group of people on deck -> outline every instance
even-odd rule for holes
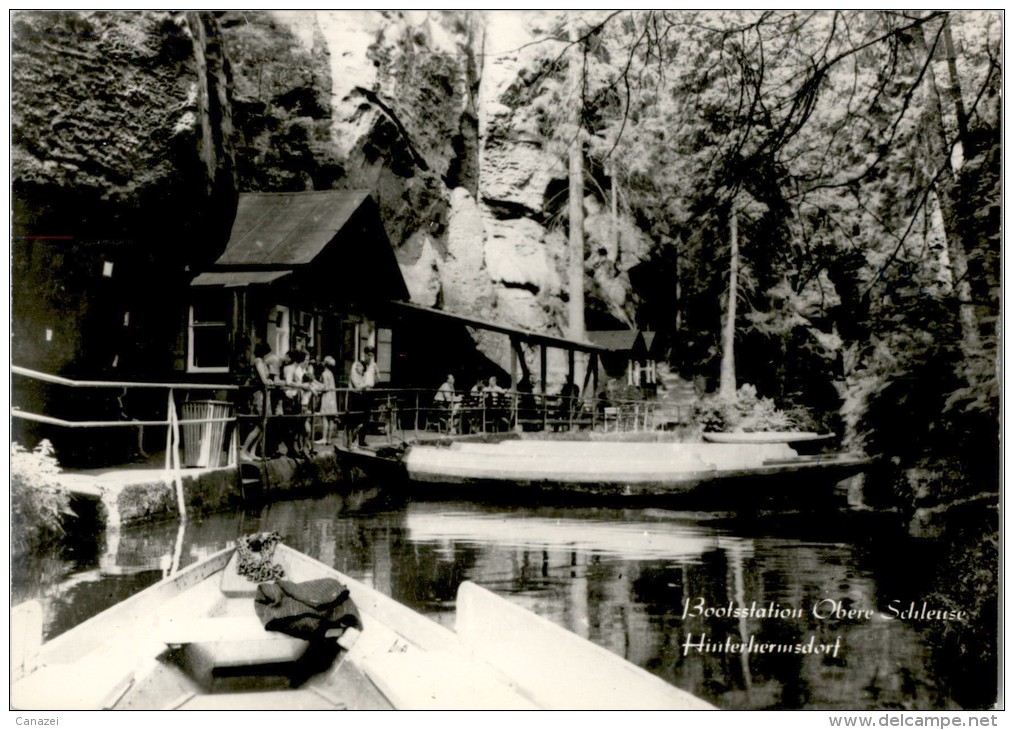
[[[340,388],[335,359],[328,355],[318,363],[303,348],[298,346],[281,356],[263,341],[253,348],[247,385],[252,388],[244,423],[247,427],[240,454],[243,460],[280,457],[304,458],[313,454],[313,445],[331,444],[343,426],[347,446],[365,446],[374,404],[372,392],[380,380],[374,347],[365,347],[361,358],[352,363],[348,375],[348,386]],[[531,424],[545,419],[551,409],[537,406],[531,381],[527,376],[517,383],[516,392],[509,392],[500,386],[495,375],[477,379],[467,392],[457,390],[454,374],[448,374],[434,395],[433,406],[449,433],[480,431],[503,431],[523,422]],[[555,400],[550,418],[559,423],[569,421],[580,408],[580,391],[569,377]],[[339,408],[340,398],[344,400],[344,408]],[[269,416],[271,425],[265,428]]]
[[[453,374],[448,374],[446,379],[438,389],[434,397],[434,407],[444,413],[450,433],[457,433],[461,428],[461,413],[463,408],[469,411],[470,420],[477,418],[475,411],[485,411],[485,417],[489,420],[488,427],[494,430],[500,426],[499,421],[507,414],[503,413],[506,405],[505,396],[506,391],[498,385],[496,376],[491,376],[487,379],[478,379],[466,394],[458,393],[455,388],[455,379]]]
[[[268,344],[261,342],[254,348],[248,385],[254,388],[247,414],[253,416],[251,428],[242,443],[241,458],[248,460],[280,456],[283,452],[290,457],[301,458],[313,455],[313,444],[329,444],[338,433],[338,393],[335,358],[327,356],[319,363],[313,360],[304,349],[291,349],[283,357],[273,352]],[[353,364],[349,376],[348,403],[344,423],[348,445],[355,441],[364,446],[371,405],[369,390],[376,386],[379,376],[373,347],[365,347],[362,358]],[[286,418],[273,419],[267,434],[264,429],[265,416],[282,416]],[[320,439],[314,440],[320,426]]]
[[[449,373],[444,381],[438,388],[433,400],[434,407],[447,430],[452,434],[477,430],[490,431],[500,431],[510,427],[511,421],[512,395],[498,384],[496,376],[477,380],[467,393],[459,393],[455,387],[455,376]],[[580,407],[580,391],[569,376],[559,394],[551,417],[556,420],[573,418]],[[519,419],[532,419],[543,410],[536,407],[532,384],[529,378],[525,376],[517,385],[517,415]]]

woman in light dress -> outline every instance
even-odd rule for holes
[[[322,439],[316,443],[321,444],[330,443],[332,436],[332,425],[334,425],[334,432],[337,432],[336,418],[338,413],[337,405],[336,382],[334,371],[337,363],[332,356],[326,356],[323,361],[323,367],[320,379],[322,386],[320,400],[319,413],[322,417],[323,422],[322,431]]]

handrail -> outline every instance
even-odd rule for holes
[[[219,383],[201,383],[197,382],[179,383],[171,383],[147,381],[117,381],[77,380],[38,371],[12,364],[11,369],[12,374],[33,378],[42,381],[70,387],[123,388],[168,388],[180,390],[220,390],[227,391],[256,390],[260,386]],[[379,393],[405,393],[436,394],[436,389],[419,387],[403,388],[373,387],[371,391]],[[523,395],[537,399],[560,399],[562,395],[547,393],[524,393],[507,389],[502,391],[505,396]],[[300,384],[279,382],[270,383],[270,389],[300,389]],[[337,386],[332,389],[317,389],[317,392],[360,392],[356,389],[348,386]],[[608,399],[610,403],[619,406],[630,405],[646,402],[633,399],[624,400]],[[600,402],[602,399],[591,397],[584,399],[590,404]],[[467,395],[467,391],[457,391],[456,395]]]
[[[54,417],[37,414],[14,407],[11,410],[11,417],[15,418],[65,427],[137,427],[150,426],[154,427],[170,425],[170,421],[164,419],[155,421],[128,420],[110,421],[71,421]],[[231,423],[236,421],[236,416],[227,417],[192,419],[179,419],[175,422],[181,425],[192,425],[212,423]]]
[[[656,403],[643,400],[600,399],[590,394],[586,397],[524,391],[500,390],[493,405],[487,399],[488,393],[473,394],[467,391],[456,392],[457,405],[453,407],[443,427],[467,427],[468,431],[507,430],[537,426],[544,431],[573,427],[622,431],[653,430]],[[312,391],[315,398],[326,392],[340,393],[337,417],[342,418],[357,411],[349,408],[348,395],[361,391],[343,384],[332,388],[274,381],[267,384],[243,385],[219,383],[181,383],[75,380],[13,365],[11,373],[63,386],[82,388],[158,388],[172,391],[217,390],[239,392],[291,390]],[[180,419],[172,412],[163,420],[139,420],[126,418],[104,421],[74,421],[31,412],[13,406],[10,411],[11,417],[66,428],[127,428],[196,426],[222,423],[241,424],[257,419],[263,432],[272,422],[328,418],[317,411],[281,414],[268,409],[260,414],[237,413],[230,416]],[[367,418],[377,415],[386,423],[388,438],[396,438],[395,431],[405,432],[406,415],[412,429],[419,432],[421,414],[428,429],[434,414],[440,419],[444,408],[434,400],[438,391],[431,388],[374,387],[369,389],[373,403]]]
[[[25,368],[20,366],[12,365],[11,372],[16,375],[21,375],[39,380],[69,387],[136,388],[163,388],[201,390],[239,390],[241,386],[230,384],[188,383],[167,383],[143,381],[111,381],[75,380]]]

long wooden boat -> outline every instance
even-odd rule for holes
[[[450,485],[454,487],[475,487],[473,494],[503,493],[517,494],[535,490],[577,495],[623,497],[692,498],[727,502],[728,497],[757,497],[807,491],[814,493],[819,485],[833,488],[836,483],[866,468],[869,459],[857,454],[801,455],[785,442],[751,444],[573,441],[516,439],[493,443],[415,444],[408,449],[404,459],[408,479],[415,485]]]
[[[41,610],[35,601],[12,609],[12,707],[23,710],[94,709],[273,709],[711,709],[709,704],[566,630],[471,583],[462,583],[457,595],[455,631],[446,628],[373,589],[281,544],[272,556],[292,582],[331,578],[346,585],[359,613],[361,632],[348,629],[322,665],[320,646],[263,627],[253,607],[257,585],[237,575],[235,548],[226,549],[169,577],[41,646]]]
[[[771,444],[786,443],[790,444],[817,441],[824,441],[832,439],[834,434],[824,434],[813,432],[767,431],[765,432],[706,432],[701,435],[704,441],[714,443],[737,444]]]

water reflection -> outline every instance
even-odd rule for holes
[[[15,577],[15,601],[38,595],[47,606],[47,634],[55,635],[162,577],[176,554],[182,567],[225,547],[239,535],[260,530],[278,530],[290,545],[453,627],[455,590],[462,580],[472,580],[659,675],[666,680],[726,708],[925,709],[955,706],[940,682],[942,669],[935,666],[923,623],[882,618],[889,601],[912,601],[923,595],[917,570],[902,578],[895,552],[885,558],[878,544],[856,539],[856,524],[813,523],[808,519],[738,520],[727,515],[642,509],[551,508],[505,509],[461,503],[389,503],[370,491],[272,504],[255,511],[218,515],[189,523],[182,532],[173,524],[106,534],[102,552],[81,562],[50,564],[45,571]],[[752,641],[754,646],[839,646],[836,652],[743,653],[725,648]],[[813,615],[816,603],[853,614],[840,616]]]

